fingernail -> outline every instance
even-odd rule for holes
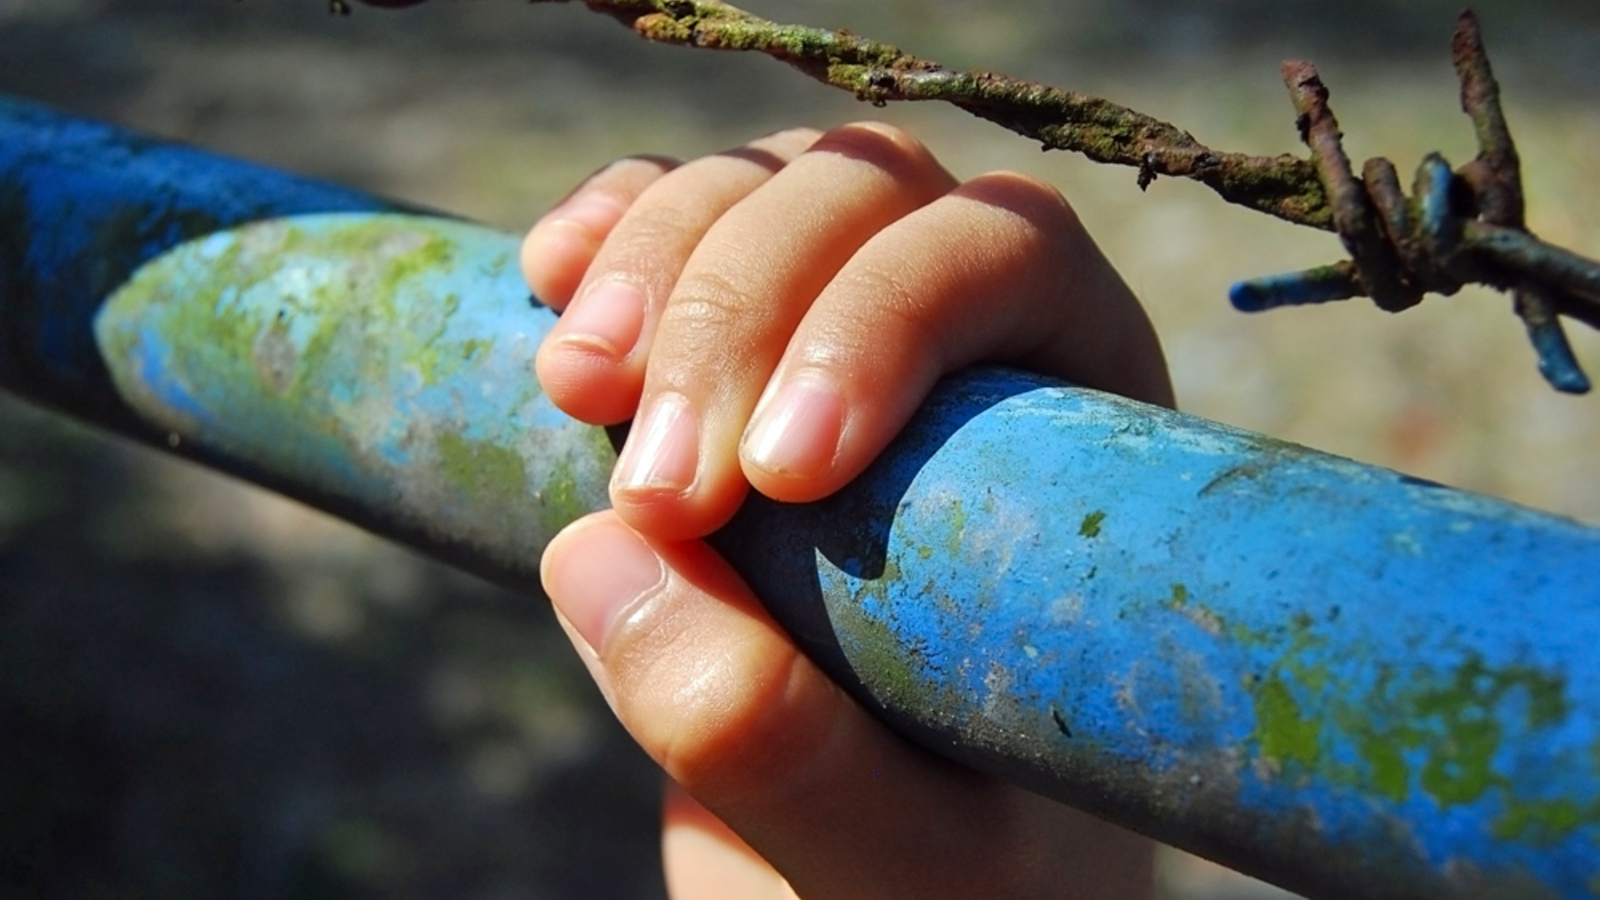
[[[598,350],[620,361],[631,352],[642,330],[645,307],[645,296],[635,285],[621,281],[603,281],[592,286],[561,316],[561,342]]]
[[[699,429],[697,418],[685,397],[674,393],[664,393],[655,398],[645,415],[636,421],[613,474],[612,487],[613,491],[642,491],[683,493],[694,483],[697,470]]]
[[[544,580],[546,592],[559,611],[597,654],[602,653],[608,636],[617,621],[641,600],[656,591],[665,582],[666,572],[659,556],[632,531],[619,523],[608,522],[584,527],[560,537],[552,548],[557,563],[546,568]]]
[[[778,475],[803,478],[819,475],[831,467],[837,452],[845,421],[845,402],[834,381],[823,373],[805,372],[788,378],[768,400],[761,405],[744,441],[745,458],[757,467]]]

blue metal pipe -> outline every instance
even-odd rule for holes
[[[1600,591],[1600,532],[1560,519],[1106,395],[1003,370],[980,370],[946,382],[887,455],[843,493],[817,504],[790,507],[756,499],[715,539],[816,660],[871,707],[920,745],[1314,897],[1580,898],[1600,894]],[[610,443],[555,412],[528,373],[533,351],[553,318],[518,282],[514,238],[16,104],[0,104],[0,386],[268,484],[513,586],[532,591],[539,552],[555,528],[604,502]]]

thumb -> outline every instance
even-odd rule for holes
[[[772,621],[732,569],[702,542],[664,543],[644,539],[609,511],[582,520],[552,541],[542,563],[544,585],[624,726],[673,779],[767,859],[801,896],[816,900],[906,897],[1063,897],[1141,897],[1150,894],[1149,842],[1021,790],[927,754],[895,737],[822,674]]]

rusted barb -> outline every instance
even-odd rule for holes
[[[1423,293],[1404,278],[1398,255],[1385,235],[1362,182],[1357,180],[1342,145],[1342,133],[1329,104],[1329,92],[1310,62],[1292,61],[1283,63],[1282,73],[1298,114],[1297,123],[1303,141],[1311,148],[1322,183],[1331,204],[1335,227],[1345,245],[1355,259],[1363,287],[1385,311],[1398,311],[1418,304]]]

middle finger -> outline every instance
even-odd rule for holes
[[[614,507],[635,527],[664,537],[683,538],[709,533],[733,515],[747,488],[737,457],[738,440],[761,392],[806,310],[837,272],[873,234],[952,189],[956,181],[917,140],[888,125],[858,124],[835,129],[721,217],[706,233],[686,263],[655,329],[637,419],[614,474],[611,490]]]
[[[815,141],[819,132],[802,128],[775,133],[735,149],[694,160],[660,176],[637,196],[605,239],[575,291],[573,299],[540,348],[536,362],[539,380],[549,398],[568,415],[593,424],[611,424],[628,419],[637,407],[653,326],[693,249],[717,219]]]

